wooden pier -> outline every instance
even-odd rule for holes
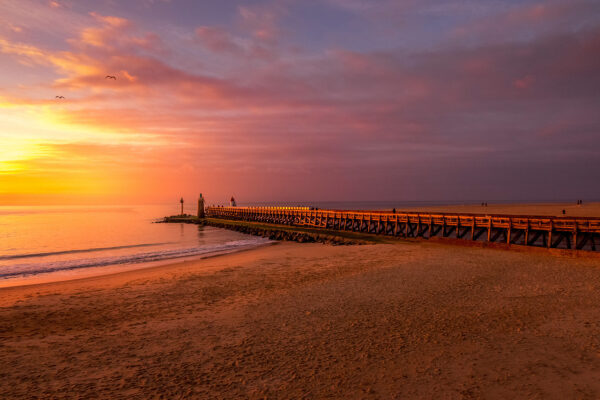
[[[305,207],[208,207],[205,212],[208,217],[327,229],[332,230],[348,231],[411,238],[447,238],[494,243],[504,243],[508,245],[517,245],[578,250],[600,251],[600,218],[559,217],[547,216],[471,214],[461,213],[446,213],[370,211],[336,210],[311,210]]]

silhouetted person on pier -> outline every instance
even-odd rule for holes
[[[394,207],[392,210],[393,215],[394,214],[396,213],[396,209]]]

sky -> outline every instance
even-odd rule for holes
[[[279,0],[213,1],[187,0],[0,0],[0,205],[89,204],[150,204],[197,198],[201,191],[209,204],[226,202],[232,194],[240,201],[459,201],[600,199],[600,1],[594,0]]]

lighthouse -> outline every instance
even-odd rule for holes
[[[202,193],[200,193],[198,200],[198,214],[197,212],[198,218],[203,218],[205,217],[204,200]]]
[[[230,200],[230,207],[234,207],[238,206],[236,204],[236,202],[233,196],[232,196]]]

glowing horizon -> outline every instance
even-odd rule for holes
[[[276,200],[398,200],[504,198],[600,198],[600,114],[600,4],[590,0],[560,1],[363,1],[359,0],[213,2],[135,0],[122,5],[109,1],[7,0],[0,7],[0,204],[74,204],[163,203],[182,195],[192,199],[201,191],[212,202],[224,202],[232,194],[245,201]]]

